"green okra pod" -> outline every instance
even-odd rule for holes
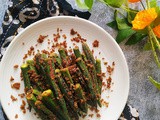
[[[62,62],[61,58],[55,53],[53,53],[49,56],[52,58],[53,58],[55,66],[57,66],[55,67],[59,69],[63,68],[62,64]]]
[[[42,84],[43,84],[41,80],[39,80],[39,76],[36,69],[34,65],[34,60],[28,60],[25,62],[29,65],[30,71],[32,74],[33,75],[34,73],[34,78],[31,79],[36,79],[32,81],[36,81],[33,83],[36,84],[36,88],[41,91],[43,91],[44,90],[42,86]]]
[[[68,68],[64,68],[60,70],[63,77],[66,81],[67,84],[69,88],[72,88],[74,85],[72,78],[69,72]]]
[[[30,79],[28,73],[29,69],[30,69],[28,64],[22,64],[21,67],[22,74],[24,81],[25,89],[28,90],[32,87],[31,86]]]
[[[62,60],[66,59],[67,56],[64,48],[59,48],[58,51]]]
[[[77,97],[79,101],[78,104],[80,108],[83,112],[87,113],[88,109],[88,106],[86,102],[85,96],[80,84],[76,84],[75,87],[75,92]]]
[[[94,106],[97,106],[96,102],[97,104],[96,99],[96,95],[94,91],[93,86],[92,79],[87,68],[87,67],[82,59],[83,58],[77,58],[77,60],[76,61],[83,75],[86,82],[87,83],[91,98],[92,101]]]
[[[58,69],[55,70],[56,76],[56,80],[57,78],[58,85],[61,91],[64,96],[65,101],[66,99],[66,103],[68,103],[68,104],[71,109],[73,113],[73,116],[76,117],[74,118],[78,120],[78,111],[79,111],[77,107],[74,105],[75,103],[72,92],[70,91],[67,85],[61,76],[60,70]]]
[[[97,78],[96,67],[96,63],[93,55],[92,52],[89,47],[86,43],[82,43],[82,47],[85,54],[85,56],[83,56],[85,60],[87,58],[87,61],[90,61],[90,63],[87,63],[89,72],[90,72],[92,78],[93,86],[93,87],[95,91],[98,105],[101,106],[100,97],[99,88]],[[85,57],[86,55],[86,58]]]
[[[93,55],[92,52],[89,47],[86,43],[82,43],[82,48],[88,60],[92,62],[91,63],[95,65],[95,60]]]
[[[81,54],[83,55],[81,55],[84,62],[87,62],[87,59],[84,53]]]
[[[67,113],[63,111],[62,112],[59,106],[58,108],[58,104],[53,100],[54,98],[52,91],[50,89],[45,91],[42,93],[42,100],[45,105],[54,113],[55,113],[60,120],[70,120],[70,118],[68,114],[69,113]]]
[[[40,105],[42,106],[38,106],[36,105],[37,99],[31,92],[31,94],[27,94],[27,96],[26,97],[29,104],[29,105],[33,106],[32,107],[38,114],[42,120],[52,120],[54,119],[49,119],[49,117],[54,118],[55,118],[55,115],[48,109],[42,104]]]
[[[100,59],[96,59],[96,68],[97,76],[97,80],[99,88],[99,92],[101,95],[102,83],[102,77],[101,73],[102,75],[101,66],[101,60]]]
[[[93,84],[93,88],[95,92],[98,105],[101,107],[100,96],[98,83],[97,78],[97,73],[95,68],[93,64],[86,64],[88,65],[88,69],[92,79]]]

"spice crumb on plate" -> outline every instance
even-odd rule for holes
[[[109,62],[104,62],[104,65],[107,65],[108,63]]]
[[[110,76],[106,79],[107,81],[107,88],[110,89],[111,87],[112,78]]]
[[[15,68],[13,69],[16,69],[20,66],[17,64],[16,63],[13,67]]]
[[[18,90],[20,89],[20,83],[18,82],[13,84],[12,83],[11,87]]]
[[[92,54],[94,54],[94,50],[92,49],[91,53],[92,51]]]
[[[76,31],[73,29],[71,29],[70,34],[73,35],[78,35],[72,38],[71,39],[72,42],[76,42],[77,43],[81,42],[82,43],[88,41],[86,39],[82,38],[80,34]]]
[[[39,43],[43,43],[45,38],[49,36],[47,35],[40,35],[37,41]]]
[[[54,38],[53,37],[54,42],[58,42],[58,41],[60,38],[61,37],[59,33],[55,34],[53,34]]]
[[[62,36],[65,40],[67,37],[64,33]]]
[[[107,67],[107,71],[110,76],[113,72],[114,70],[114,67],[111,67],[109,64]]]
[[[73,35],[77,34],[77,30],[76,32],[73,28],[70,30],[70,34]]]
[[[10,81],[14,81],[14,79],[11,75],[10,80]]]
[[[31,45],[30,50],[33,51],[34,49],[33,45],[32,47]]]
[[[12,101],[12,102],[17,101],[17,98],[12,95],[10,97]]]
[[[15,117],[16,120],[18,118],[18,114],[16,114]]]
[[[29,56],[27,54],[24,54],[23,60],[24,60]]]
[[[98,119],[99,118],[102,116],[99,114],[96,115]]]
[[[23,99],[22,101],[22,105],[21,103],[20,109],[21,109],[23,113],[26,113],[26,107],[25,109],[26,103]]]
[[[92,118],[94,114],[89,114],[89,118],[90,116]]]
[[[115,62],[112,62],[112,66],[115,66]]]
[[[21,93],[23,94],[18,94],[19,97],[24,98],[25,97],[25,93]]]
[[[60,30],[60,28],[57,28],[57,32],[61,31]]]
[[[92,42],[93,47],[99,47],[99,41],[98,40],[94,40],[93,44]]]

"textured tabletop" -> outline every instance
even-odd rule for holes
[[[157,90],[149,81],[147,77],[148,75],[152,75],[156,80],[160,79],[160,72],[157,67],[155,63],[151,52],[149,51],[143,51],[142,48],[144,41],[140,43],[132,46],[127,46],[122,43],[120,45],[123,51],[128,63],[130,74],[130,90],[128,99],[128,103],[135,107],[139,112],[141,120],[159,120],[160,118],[160,113],[159,115],[160,107],[160,91]],[[94,5],[93,9],[91,12],[91,16],[89,20],[97,24],[103,28],[110,34],[115,38],[116,34],[117,34],[116,31],[115,31],[110,28],[106,26],[106,23],[111,21],[113,17],[113,11],[102,4],[98,2],[97,1]],[[6,8],[6,0],[0,0],[0,24],[1,24],[3,17],[4,11]],[[68,0],[71,4],[72,2],[73,7],[76,7],[74,1],[75,0]],[[0,109],[0,120],[3,120],[2,115]]]

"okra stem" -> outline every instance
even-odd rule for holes
[[[77,58],[81,57],[80,58],[82,57],[78,46],[76,46],[73,50],[76,57]]]

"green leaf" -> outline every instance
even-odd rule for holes
[[[98,0],[104,4],[106,4],[105,0]]]
[[[155,21],[154,22],[154,26],[156,26],[160,24],[160,17],[157,17]]]
[[[147,51],[152,49],[151,46],[151,45],[148,41],[146,44],[145,42],[145,46],[144,44],[143,50]]]
[[[119,30],[131,28],[131,27],[128,23],[126,17],[125,19],[121,19],[117,18],[116,20],[117,24]]]
[[[127,45],[131,45],[135,44],[139,42],[148,35],[144,34],[142,34],[137,32],[131,36],[125,44]]]
[[[157,7],[157,0],[151,0],[149,3],[151,8],[153,8]]]
[[[125,29],[118,31],[118,34],[116,38],[117,43],[119,43],[126,39],[135,33],[137,31],[135,31],[130,28],[129,29]]]
[[[137,10],[129,9],[129,11],[127,13],[127,19],[130,24],[133,24],[131,22],[133,21],[138,11]]]
[[[84,9],[89,9],[89,8],[85,3],[80,0],[76,0],[76,2],[79,8]]]
[[[160,16],[160,6],[157,6],[156,9],[157,14],[158,12],[158,16]]]
[[[93,0],[84,0],[85,4],[88,6],[89,10],[92,8],[93,4]]]
[[[150,81],[156,88],[160,90],[160,83],[156,81],[150,76],[148,77]]]
[[[119,30],[131,28],[131,25],[128,23],[127,18],[124,18],[122,19],[118,17],[118,11],[116,9],[115,14],[115,19],[117,23],[118,28]]]
[[[156,12],[158,13],[158,17],[156,18],[154,22],[154,26],[156,26],[160,24],[160,7],[156,7]]]
[[[125,1],[126,0],[104,0],[104,1],[106,4],[116,8],[120,8]]]
[[[152,50],[152,48],[150,42],[148,42],[144,45],[143,50],[148,51],[148,50]],[[155,49],[156,49],[159,47],[155,44],[157,43],[153,43]]]
[[[141,30],[135,30],[139,33],[144,34],[148,34],[148,30],[147,27]]]
[[[113,22],[107,23],[108,26],[116,30],[118,30],[117,23],[116,21],[111,21]]]

